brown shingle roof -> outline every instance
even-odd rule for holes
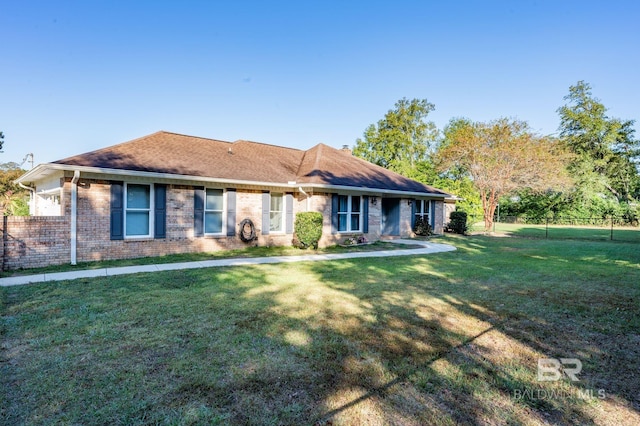
[[[238,141],[234,143],[161,131],[138,139],[54,162],[55,164],[162,173],[215,178],[270,182],[286,182],[295,177],[295,172],[304,152],[299,150],[245,141]]]
[[[160,131],[138,139],[54,162],[54,164],[149,172],[266,183],[286,184],[290,182],[311,185],[345,186],[408,192],[418,192],[449,195],[430,186],[425,185],[321,143],[306,151],[242,140],[233,143]]]
[[[349,186],[411,192],[426,192],[436,194],[449,195],[437,189],[413,180],[342,151],[320,143],[306,152],[298,172],[298,182],[303,183],[342,186]]]

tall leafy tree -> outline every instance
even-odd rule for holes
[[[2,152],[2,150],[4,142],[4,135],[2,131],[0,131],[0,152]]]
[[[592,198],[614,197],[618,202],[631,200],[638,193],[639,185],[637,162],[640,154],[640,142],[634,138],[633,120],[622,120],[607,116],[605,106],[592,95],[590,84],[580,80],[576,85],[570,87],[568,95],[563,98],[568,102],[557,110],[560,116],[560,136],[575,156],[569,167],[570,172],[576,181],[576,190],[574,197],[577,208],[589,203]]]
[[[445,139],[436,153],[435,158],[441,171],[453,171],[460,175],[468,175],[479,192],[484,218],[485,230],[489,231],[493,224],[493,219],[500,197],[527,188],[537,191],[544,191],[550,188],[563,186],[569,183],[565,173],[566,153],[562,146],[554,139],[539,136],[533,133],[526,122],[502,118],[488,123],[474,122],[464,119],[453,119],[445,130]]]
[[[483,217],[482,203],[479,192],[471,179],[469,174],[461,164],[456,164],[443,170],[440,167],[440,172],[433,181],[433,185],[460,198],[456,203],[456,210],[465,211],[469,216],[469,220],[476,221]],[[450,121],[443,131],[443,137],[439,140],[439,144],[435,150],[435,156],[437,160],[437,152],[448,146],[456,132],[462,129],[466,126],[472,125],[471,121],[465,118],[455,118]],[[434,169],[438,170],[438,166],[434,165]]]
[[[388,111],[382,119],[366,128],[362,139],[357,139],[353,154],[371,162],[409,177],[416,177],[420,163],[427,161],[432,143],[436,140],[438,132],[434,123],[425,119],[436,107],[425,99],[415,99],[409,100],[404,98],[396,102],[394,109]]]
[[[29,209],[28,202],[29,196],[28,191],[15,184],[15,180],[26,172],[20,168],[20,165],[14,162],[0,163],[0,214],[7,215],[29,215]]]

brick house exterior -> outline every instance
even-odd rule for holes
[[[384,236],[411,236],[413,220],[422,213],[430,222],[435,233],[443,233],[445,200],[452,199],[447,193],[411,180],[352,156],[348,153],[321,144],[307,151],[243,141],[231,143],[164,132],[159,132],[133,141],[59,161],[40,165],[24,175],[17,181],[32,188],[32,218],[6,218],[3,225],[3,270],[99,260],[107,260],[242,248],[249,245],[272,246],[292,245],[294,214],[305,211],[317,211],[323,213],[324,223],[320,246],[329,246],[353,235],[363,235],[371,242]],[[243,241],[239,224],[247,218],[254,227],[256,239]]]

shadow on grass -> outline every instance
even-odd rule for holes
[[[5,289],[3,296],[0,368],[3,399],[2,417],[9,423],[224,424],[370,424],[539,423],[590,424],[602,422],[597,406],[607,415],[622,411],[621,421],[638,418],[638,382],[618,379],[638,369],[638,320],[633,309],[639,301],[637,255],[615,250],[607,257],[624,261],[618,272],[605,262],[592,261],[602,247],[583,247],[575,254],[565,242],[535,246],[521,240],[471,238],[455,240],[460,250],[435,256],[376,259],[144,274]],[[536,381],[537,359],[541,357],[577,357],[585,364],[580,383]],[[606,399],[576,397],[578,390],[605,389]],[[539,389],[561,397],[519,396]]]
[[[593,283],[597,270],[586,255],[584,270],[577,275],[589,274],[592,282],[567,280],[563,273],[567,259],[561,256],[542,259],[531,253],[526,254],[530,261],[515,265],[487,258],[496,254],[492,249],[484,261],[477,258],[473,265],[490,265],[463,276],[466,257],[459,253],[441,255],[452,258],[442,262],[424,262],[414,259],[411,267],[404,263],[402,286],[398,287],[398,279],[387,283],[381,277],[390,276],[398,269],[391,258],[385,265],[352,270],[358,277],[358,286],[347,285],[323,270],[317,270],[323,282],[354,295],[361,300],[370,300],[368,284],[383,284],[382,296],[372,307],[380,326],[379,338],[363,342],[367,347],[388,363],[388,370],[395,378],[341,405],[332,404],[321,421],[326,421],[344,412],[353,415],[353,407],[374,399],[392,423],[409,413],[406,404],[388,396],[390,388],[405,382],[426,393],[421,395],[422,412],[411,414],[425,421],[449,419],[454,422],[473,423],[491,422],[592,424],[597,421],[596,411],[590,409],[602,399],[611,404],[606,410],[609,417],[622,408],[621,422],[638,419],[640,384],[627,373],[639,367],[638,322],[634,315],[634,306],[638,301],[637,270],[633,271],[633,255],[627,271],[633,276],[613,288],[607,280]],[[557,383],[543,383],[536,380],[537,359],[546,357],[579,359],[585,364],[580,383],[572,383],[566,379]],[[467,247],[478,257],[478,243],[477,239]],[[430,301],[424,308],[416,301],[421,297]],[[514,278],[518,268],[521,276],[526,270],[527,279]],[[443,281],[431,280],[428,276],[442,277]],[[424,322],[425,316],[429,316],[436,321]],[[449,305],[439,312],[438,305]],[[511,248],[526,251],[526,246]]]

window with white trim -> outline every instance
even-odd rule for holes
[[[362,231],[362,196],[356,196],[338,195],[338,232],[358,232]]]
[[[221,235],[223,232],[224,216],[224,193],[222,189],[215,189],[207,188],[205,196],[204,223],[204,233],[210,235]]]
[[[415,200],[415,220],[420,219],[424,219],[422,220],[428,224],[431,224],[430,217],[430,200]]]
[[[284,194],[280,193],[270,193],[270,211],[269,232],[284,232],[284,219],[285,215],[284,213],[285,209],[284,202]]]
[[[124,223],[125,233],[125,237],[150,237],[153,226],[152,222],[153,218],[152,212],[152,185],[138,184],[125,184],[125,218]]]

